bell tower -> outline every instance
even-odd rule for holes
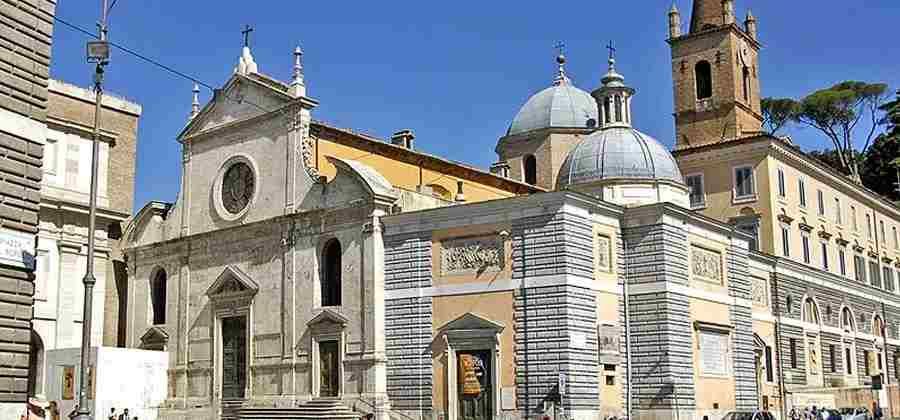
[[[688,33],[682,33],[680,12],[674,5],[668,12],[668,42],[671,48],[676,130],[676,150],[735,139],[760,133],[762,125],[758,58],[761,45],[757,38],[757,21],[749,11],[743,25],[736,24],[734,0],[694,0]]]

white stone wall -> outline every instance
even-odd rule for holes
[[[87,205],[89,201],[92,151],[92,140],[86,133],[64,132],[59,129],[48,128],[44,159],[44,175],[42,179],[42,196],[51,199],[71,202]],[[99,146],[98,189],[98,207],[109,207],[108,188],[108,167],[109,145],[106,141],[102,141]]]

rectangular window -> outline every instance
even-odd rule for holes
[[[787,226],[782,225],[781,230],[782,240],[782,244],[783,256],[788,257],[790,256],[790,250],[789,231]]]
[[[79,164],[80,161],[79,156],[80,152],[78,144],[69,144],[67,148],[65,167],[65,184],[66,188],[75,189],[78,187]]]
[[[866,283],[866,273],[865,262],[864,258],[860,255],[854,255],[854,261],[855,279],[860,282]]]
[[[894,285],[893,270],[888,266],[882,266],[882,279],[884,284],[884,288],[889,291],[894,291]]]
[[[809,264],[811,261],[811,257],[809,239],[808,235],[802,233],[802,243],[803,259],[804,263]]]
[[[765,346],[765,356],[766,378],[766,382],[774,382],[773,354],[771,346]]]
[[[871,217],[869,214],[866,214],[867,234],[867,239],[871,240],[874,239],[873,233],[873,229]]]
[[[881,288],[882,287],[880,275],[879,264],[877,261],[869,261],[869,268],[870,284],[875,287]]]
[[[825,207],[824,194],[822,190],[817,190],[818,208],[818,215],[820,216],[824,216],[825,214]]]
[[[886,244],[886,238],[884,220],[880,221],[879,220],[880,239],[882,244]]]
[[[845,252],[843,249],[839,249],[839,254],[838,252],[839,260],[839,265],[840,273],[842,276],[846,276],[847,272],[846,271],[846,263],[845,259],[846,257]]]
[[[785,175],[784,174],[784,170],[779,168],[777,172],[778,180],[778,186],[779,196],[782,197],[786,197]]]
[[[798,180],[799,200],[801,208],[802,207],[806,207],[807,204],[806,197],[805,182],[802,178]]]
[[[705,204],[705,195],[703,178],[702,174],[698,174],[694,175],[689,175],[684,178],[690,192],[690,204],[691,208],[703,207]]]
[[[854,359],[852,358],[851,349],[850,347],[845,347],[845,361],[846,374],[851,375],[853,372]]]
[[[794,338],[789,338],[789,345],[790,367],[796,369],[797,367],[797,340]]]
[[[831,374],[832,373],[836,373],[837,372],[836,359],[836,347],[834,344],[830,344],[829,347],[830,369]]]
[[[838,224],[842,224],[842,213],[840,199],[836,197],[835,200],[835,222]]]
[[[828,247],[826,242],[821,242],[822,265],[823,269],[823,270],[828,271],[829,269],[828,252]]]
[[[746,233],[752,237],[748,247],[752,250],[759,251],[759,222],[756,220],[743,220],[735,223],[736,228],[740,231]]]
[[[857,214],[855,206],[851,205],[851,214],[853,231],[858,231],[858,223]]]
[[[755,195],[755,190],[752,167],[748,166],[738,167],[734,169],[734,198],[737,199],[753,198]]]
[[[895,225],[893,228],[892,226],[892,231],[893,245],[895,249],[900,249],[900,243],[898,243],[898,233],[897,228]]]

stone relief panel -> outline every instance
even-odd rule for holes
[[[752,301],[753,305],[765,307],[768,306],[768,294],[766,280],[754,277],[753,276],[751,283],[751,293]]]
[[[441,275],[451,275],[480,273],[488,271],[502,271],[505,265],[503,240],[495,235],[449,239],[441,242],[440,254],[441,268]]]
[[[601,234],[597,236],[597,265],[599,270],[603,272],[611,272],[612,265],[611,261],[612,245],[611,237]]]
[[[720,253],[699,246],[693,245],[691,249],[691,272],[694,278],[700,280],[717,284],[722,284],[722,259]]]

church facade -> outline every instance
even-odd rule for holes
[[[372,413],[376,419],[531,419],[559,413],[574,419],[599,419],[627,413],[638,419],[719,418],[729,411],[764,408],[779,414],[803,401],[837,399],[880,374],[888,383],[897,370],[899,309],[893,251],[885,248],[885,230],[900,221],[898,209],[815,164],[787,141],[761,133],[755,17],[737,26],[732,1],[695,0],[689,33],[682,34],[678,9],[669,12],[678,137],[674,153],[632,125],[632,101],[641,99],[616,69],[613,56],[599,86],[590,93],[578,88],[565,72],[566,56],[557,57],[557,73],[550,86],[530,97],[495,147],[500,160],[487,172],[414,150],[414,133],[399,130],[388,142],[312,119],[317,102],[308,94],[298,47],[292,81],[284,83],[262,74],[246,44],[233,76],[202,110],[196,94],[190,120],[178,138],[182,148],[183,181],[176,203],[151,202],[135,216],[121,238],[129,272],[125,345],[169,353],[168,397],[158,416],[165,419],[270,418],[274,415],[342,419]],[[863,224],[856,236],[835,216],[808,213],[785,194],[787,179],[803,179],[810,192],[834,180],[835,189],[817,193],[853,207],[853,216],[871,213],[868,238]]]

